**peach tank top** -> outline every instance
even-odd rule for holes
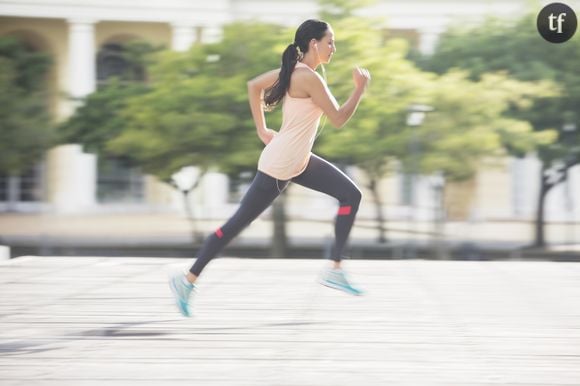
[[[272,177],[282,180],[288,180],[300,174],[306,169],[311,153],[321,116],[324,112],[309,98],[294,98],[287,93],[284,99],[282,112],[283,116],[282,123],[280,130],[263,150],[258,163],[258,170]],[[295,68],[301,67],[310,68],[305,64],[298,62]]]

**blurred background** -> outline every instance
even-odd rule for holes
[[[179,0],[56,1],[46,0],[0,1],[0,254],[4,259],[26,254],[60,255],[193,256],[201,241],[234,212],[253,176],[262,146],[256,135],[247,101],[246,80],[278,66],[283,49],[293,41],[295,28],[307,18],[321,18],[331,23],[335,32],[337,52],[324,74],[339,103],[345,101],[352,89],[351,70],[355,64],[369,68],[374,80],[356,115],[339,131],[323,123],[314,151],[334,162],[360,186],[365,196],[351,238],[350,256],[356,258],[515,259],[529,258],[572,260],[580,258],[580,39],[578,34],[563,44],[547,43],[536,30],[536,16],[548,1],[332,0],[216,0],[209,2]],[[229,256],[320,257],[329,252],[337,203],[322,195],[291,184],[282,197],[226,249]],[[269,128],[278,129],[281,119],[279,109],[267,115]],[[580,1],[567,1],[574,10],[580,10]]]

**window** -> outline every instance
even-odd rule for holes
[[[139,168],[132,166],[128,160],[123,158],[104,158],[99,160],[97,187],[97,198],[99,202],[106,203],[116,202],[135,203],[143,202],[144,198],[144,185],[143,176]]]
[[[0,174],[0,202],[10,202],[14,203],[19,202],[41,202],[43,197],[42,178],[42,173],[40,165],[37,166],[30,168],[20,175],[16,176],[10,176],[6,174]]]
[[[41,201],[42,198],[39,174],[38,168],[34,168],[22,174],[20,177],[19,185],[20,201],[25,202],[34,202]]]
[[[0,174],[0,202],[4,202],[8,201],[8,195],[9,197],[8,188],[9,183],[8,180],[8,176],[4,174]]]
[[[122,81],[143,81],[145,78],[144,68],[133,60],[131,58],[127,49],[123,45],[115,43],[109,43],[102,47],[97,56],[97,84],[101,85],[105,84],[107,80],[113,77],[119,78]]]

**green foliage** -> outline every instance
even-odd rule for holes
[[[419,161],[421,170],[426,173],[442,171],[448,179],[457,180],[467,179],[475,173],[481,160],[489,157],[505,155],[506,148],[523,154],[534,149],[539,145],[554,141],[555,133],[548,131],[534,133],[529,122],[512,117],[509,113],[513,108],[524,109],[529,108],[536,97],[552,95],[555,91],[552,85],[545,83],[529,83],[511,79],[504,74],[484,74],[478,82],[470,81],[466,72],[452,71],[437,78],[431,90],[431,104],[435,110],[426,120],[425,124],[415,129],[419,148],[422,155]],[[411,155],[407,153],[399,156],[403,161]]]
[[[12,38],[2,37],[0,41],[0,173],[19,174],[39,160],[52,143],[54,134],[52,125],[49,118],[47,105],[48,99],[45,78],[50,65],[50,60],[46,55],[32,51]]]
[[[328,84],[339,101],[345,101],[352,89],[351,71],[355,64],[369,68],[373,78],[369,89],[355,116],[342,131],[325,127],[316,149],[326,157],[359,165],[373,178],[380,178],[390,171],[394,159],[400,160],[404,169],[409,170],[419,167],[421,172],[443,171],[448,178],[461,179],[472,175],[480,159],[499,154],[503,148],[522,153],[551,140],[553,133],[532,134],[530,125],[515,115],[528,110],[538,96],[549,97],[557,93],[549,83],[530,84],[516,81],[502,74],[474,77],[458,72],[439,76],[419,69],[407,59],[408,44],[401,40],[384,41],[384,35],[378,27],[382,21],[354,16],[355,3],[325,0],[321,5],[336,34],[337,53],[328,69]],[[83,142],[114,154],[130,155],[149,172],[165,178],[183,166],[195,164],[204,168],[216,167],[232,176],[244,170],[254,170],[259,153],[263,146],[256,136],[247,101],[246,81],[256,75],[278,66],[282,51],[292,39],[294,31],[274,25],[255,23],[234,23],[226,27],[223,40],[219,43],[193,46],[188,52],[160,51],[148,67],[148,88],[129,88],[113,83],[89,98],[86,104],[68,124]],[[420,128],[406,126],[407,108],[414,103],[430,104],[437,109]],[[279,110],[267,116],[269,126],[275,129],[281,124]],[[410,156],[413,145],[421,151]]]
[[[142,75],[146,75],[145,70],[154,63],[154,53],[159,52],[165,49],[163,45],[155,46],[145,41],[136,40],[138,41],[132,41],[123,46],[123,50],[121,53],[122,58],[126,61],[127,65],[125,73],[122,75],[121,80],[125,83],[140,82],[144,79],[141,79]]]
[[[536,100],[532,107],[523,111],[512,111],[512,115],[530,122],[536,131],[550,129],[560,132],[559,139],[561,144],[539,144],[537,149],[541,158],[548,164],[555,160],[569,157],[580,144],[579,129],[572,135],[563,140],[561,130],[564,124],[575,124],[580,129],[580,116],[574,113],[580,105],[580,73],[577,68],[580,58],[580,40],[574,38],[563,44],[552,44],[547,42],[537,33],[534,14],[530,14],[514,22],[489,18],[485,23],[468,30],[451,30],[443,36],[437,51],[432,57],[419,59],[424,68],[441,73],[455,67],[466,69],[472,79],[479,79],[487,72],[505,71],[515,79],[532,82],[552,81],[560,87],[560,91],[557,95],[551,94]],[[554,151],[555,147],[562,151]]]
[[[77,109],[74,115],[60,125],[58,129],[61,143],[82,143],[87,151],[98,152],[104,155],[108,154],[106,147],[108,142],[122,133],[126,127],[126,120],[120,113],[126,108],[128,101],[131,97],[143,94],[147,91],[146,85],[137,83],[122,84],[119,79],[112,79],[105,85],[99,88],[97,92],[90,94],[85,100],[84,104]]]
[[[11,37],[0,37],[0,57],[12,63],[17,70],[12,75],[11,84],[20,89],[26,92],[44,91],[46,85],[45,78],[51,64],[51,59],[46,54],[39,52],[35,52],[16,39]]]
[[[552,91],[543,92],[539,91],[534,99],[525,98],[525,109],[513,104],[506,114],[511,118],[529,122],[535,132],[532,137],[520,134],[528,129],[508,121],[500,131],[505,147],[512,155],[521,156],[527,151],[535,151],[543,162],[541,183],[536,221],[534,246],[543,246],[545,242],[543,233],[544,209],[544,200],[548,191],[564,179],[565,172],[555,179],[547,177],[546,170],[552,166],[564,163],[564,170],[580,162],[580,117],[576,112],[580,103],[580,74],[577,69],[580,58],[580,40],[574,39],[562,44],[552,44],[547,42],[537,33],[535,20],[536,16],[533,12],[518,20],[512,21],[489,19],[482,24],[467,30],[449,30],[443,37],[435,54],[431,57],[418,59],[422,67],[442,73],[456,67],[466,69],[472,79],[483,79],[491,72],[504,71],[512,78],[532,83],[547,85],[549,81],[558,87],[547,86]],[[517,94],[519,87],[515,82],[511,91]],[[566,132],[564,127],[575,127],[576,131]],[[504,84],[503,80],[497,84],[501,89]]]
[[[469,178],[477,169],[481,159],[502,155],[505,149],[521,154],[554,141],[555,133],[549,130],[534,133],[531,125],[524,119],[539,98],[548,101],[558,95],[559,90],[549,81],[526,82],[515,80],[504,73],[490,74],[481,73],[474,77],[472,73],[453,71],[440,75],[423,71],[407,59],[409,48],[405,40],[384,40],[384,33],[380,28],[385,24],[382,20],[352,16],[354,10],[350,8],[328,16],[336,35],[337,52],[329,69],[329,84],[339,101],[345,101],[352,89],[349,73],[354,65],[368,67],[372,76],[370,87],[356,114],[343,129],[322,136],[320,150],[327,156],[353,163],[363,168],[372,179],[382,178],[393,166],[392,160],[398,160],[404,171],[424,173],[443,172],[447,179],[458,180]],[[407,110],[411,104],[425,104],[434,107],[435,112],[429,113],[421,126],[412,128],[406,125]],[[476,55],[472,51],[462,52],[467,60]],[[343,5],[340,1],[326,0],[337,8]],[[492,25],[487,32],[495,31]],[[501,45],[498,39],[493,43]]]
[[[126,126],[122,133],[108,143],[107,150],[117,153],[130,154],[137,159],[147,172],[166,178],[183,166],[196,165],[204,169],[215,167],[228,174],[235,175],[244,170],[254,170],[259,153],[263,147],[256,134],[247,99],[246,82],[254,76],[277,67],[286,42],[291,38],[283,35],[286,31],[279,26],[251,23],[234,23],[225,28],[223,40],[219,43],[195,46],[185,53],[166,51],[160,53],[150,71],[150,90],[145,94],[130,99],[122,117]],[[279,112],[268,116],[268,122],[273,128],[280,124]]]
[[[63,122],[58,128],[59,142],[64,143],[81,143],[88,151],[100,153],[102,155],[119,155],[108,151],[107,143],[118,136],[126,129],[127,123],[125,118],[122,114],[131,98],[144,94],[148,91],[148,85],[142,81],[143,74],[154,62],[154,54],[160,51],[162,47],[156,47],[142,41],[135,41],[123,46],[123,50],[119,53],[126,62],[125,71],[117,77],[108,78],[105,83],[99,86],[98,90],[85,98],[84,102],[67,121]],[[135,159],[130,154],[124,154],[124,158],[129,162]]]

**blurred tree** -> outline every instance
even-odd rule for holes
[[[549,130],[534,132],[529,122],[509,114],[514,111],[524,111],[530,108],[536,98],[555,94],[556,88],[549,82],[524,82],[513,79],[502,73],[485,74],[476,82],[469,80],[467,72],[454,70],[435,78],[427,86],[430,96],[430,103],[435,110],[417,130],[416,138],[423,154],[420,158],[419,170],[425,173],[442,172],[448,180],[459,181],[471,178],[477,171],[482,159],[497,156],[506,156],[506,147],[515,152],[525,153],[539,145],[551,143],[555,137],[555,133]],[[411,164],[411,155],[403,150],[397,156],[407,165]]]
[[[409,45],[401,40],[385,40],[384,21],[353,16],[351,8],[340,11],[340,1],[325,0],[323,4],[335,4],[324,9],[333,10],[322,16],[332,24],[337,37],[337,53],[332,62],[333,72],[329,84],[339,99],[344,101],[351,89],[349,70],[357,64],[370,69],[372,80],[368,92],[356,115],[343,130],[322,137],[320,149],[326,156],[359,166],[367,177],[367,187],[373,196],[379,228],[379,241],[386,241],[381,193],[378,183],[397,167],[410,174],[441,174],[448,180],[457,181],[472,177],[482,159],[499,155],[503,142],[508,142],[519,149],[529,150],[531,145],[549,140],[549,134],[534,135],[529,124],[506,115],[513,108],[527,109],[535,96],[553,92],[552,87],[544,83],[535,85],[512,80],[501,74],[492,75],[478,82],[471,81],[465,74],[455,72],[442,76],[422,71],[406,59]],[[412,127],[407,125],[406,120],[409,107],[418,103],[432,106],[435,110],[421,126]],[[343,80],[339,84],[335,79]]]
[[[98,153],[102,155],[108,155],[112,154],[107,147],[108,142],[119,135],[125,130],[127,123],[121,112],[125,109],[130,98],[139,95],[145,94],[148,90],[148,86],[143,83],[130,83],[124,82],[117,78],[112,78],[99,87],[97,91],[87,96],[82,104],[68,120],[64,121],[59,127],[59,142],[64,143],[81,143],[89,151]],[[132,158],[130,153],[127,158]]]
[[[161,50],[163,46],[155,46],[143,41],[134,40],[121,44],[109,43],[102,46],[98,52],[96,60],[97,90],[83,99],[71,117],[58,126],[59,143],[80,143],[87,150],[98,154],[98,174],[97,195],[100,200],[106,201],[120,197],[136,197],[140,187],[136,188],[130,180],[137,181],[129,175],[140,175],[139,165],[131,154],[115,154],[107,149],[107,142],[121,133],[125,128],[125,121],[121,114],[131,97],[144,94],[148,91],[147,80],[147,69],[151,64],[155,53]]]
[[[139,161],[146,171],[165,179],[183,166],[196,165],[205,170],[212,167],[231,175],[247,170],[254,170],[261,147],[249,110],[246,89],[246,81],[259,73],[276,67],[279,61],[281,27],[271,25],[235,23],[225,27],[223,40],[218,43],[193,46],[188,52],[164,51],[158,54],[155,63],[149,68],[149,92],[130,99],[121,116],[126,126],[122,133],[109,141],[107,149],[116,153],[129,153]]]
[[[201,175],[211,167],[234,177],[245,171],[255,172],[258,157],[263,145],[255,133],[255,128],[248,105],[246,82],[254,76],[277,67],[286,41],[292,40],[283,28],[275,25],[252,23],[235,23],[225,27],[222,41],[213,44],[195,45],[186,53],[168,51],[160,52],[150,70],[149,92],[130,99],[121,116],[125,126],[122,133],[109,141],[107,148],[111,152],[121,154],[131,154],[147,172],[168,180],[171,175],[185,166],[194,165],[202,169]],[[272,253],[276,256],[285,256],[286,237],[284,227],[283,207],[275,208],[275,234]],[[279,111],[268,115],[268,126],[278,127],[280,123]],[[283,200],[277,200],[275,205],[283,205]]]
[[[45,53],[35,52],[14,38],[8,37],[0,37],[0,173],[11,175],[18,175],[41,159],[47,149],[53,144],[54,136],[54,128],[49,115],[46,77],[51,63],[50,59]]]
[[[471,78],[476,80],[482,78],[486,72],[506,71],[514,78],[525,81],[534,82],[545,80],[553,81],[562,88],[558,96],[550,95],[538,99],[530,109],[511,111],[512,116],[529,121],[536,132],[551,129],[557,133],[557,141],[539,142],[530,150],[534,150],[542,162],[533,247],[545,247],[544,224],[544,208],[546,195],[553,187],[565,180],[567,174],[567,170],[580,162],[580,116],[577,112],[580,105],[580,75],[577,64],[580,60],[580,40],[573,39],[563,44],[552,44],[545,41],[537,32],[534,13],[515,21],[489,19],[484,23],[474,28],[466,30],[452,30],[444,34],[435,54],[430,57],[421,57],[417,60],[423,68],[441,73],[457,66],[468,70]],[[517,156],[525,155],[520,149],[507,146],[511,153]],[[510,145],[515,145],[517,141],[512,141]]]
[[[144,170],[177,187],[171,176],[183,167],[193,165],[202,168],[197,181],[211,167],[236,177],[243,171],[255,171],[257,159],[262,145],[257,136],[248,106],[246,87],[247,80],[278,65],[284,40],[282,28],[274,25],[236,23],[225,27],[223,41],[214,44],[194,45],[188,52],[161,51],[157,48],[136,42],[120,53],[128,64],[126,73],[104,82],[100,88],[86,99],[85,103],[60,129],[62,141],[82,142],[89,149],[100,153],[128,158]],[[280,113],[273,113],[267,120],[273,128],[280,122]],[[141,68],[145,68],[146,84],[141,81]],[[186,201],[193,188],[182,191]]]
[[[507,149],[525,154],[538,146],[553,142],[556,133],[549,130],[534,132],[529,122],[515,117],[509,113],[514,110],[523,111],[529,108],[537,97],[552,95],[556,92],[554,85],[548,82],[522,82],[509,77],[505,74],[497,73],[484,75],[476,82],[469,80],[467,73],[453,70],[435,79],[428,88],[431,94],[430,103],[435,110],[427,117],[424,124],[417,127],[404,142],[412,144],[413,152],[406,151],[405,147],[398,147],[398,156],[413,174],[413,166],[424,174],[435,174],[443,177],[443,181],[463,181],[471,178],[483,167],[492,167],[496,159],[508,155]],[[445,185],[441,188],[435,182],[434,189],[441,189],[438,193],[436,207],[439,208],[435,221],[437,233],[441,233],[443,220],[440,214],[445,206]]]
[[[126,128],[126,118],[121,114],[131,97],[146,94],[149,90],[147,83],[147,68],[151,66],[154,60],[154,54],[160,51],[163,47],[150,45],[148,42],[134,41],[118,47],[115,58],[123,63],[114,67],[115,72],[110,74],[101,74],[97,91],[87,96],[82,104],[69,119],[65,121],[58,127],[59,139],[60,143],[81,143],[88,150],[104,155],[115,155],[107,148],[107,143],[121,134]],[[98,69],[100,74],[107,71],[101,64]],[[130,162],[134,158],[129,154],[124,154],[125,158]]]

